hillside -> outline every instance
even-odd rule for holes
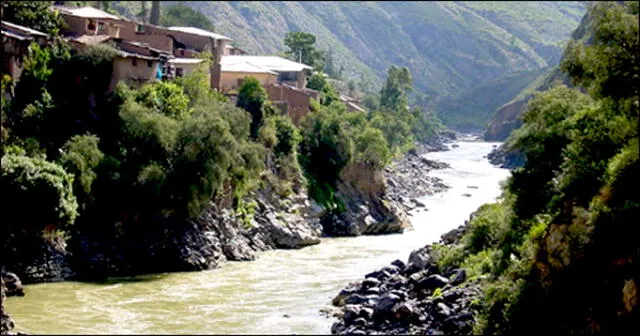
[[[584,2],[366,2],[247,1],[239,2],[217,1],[162,1],[163,7],[182,3],[203,14],[211,20],[217,32],[232,38],[234,44],[253,54],[277,54],[285,50],[283,39],[288,31],[305,31],[316,35],[318,47],[332,53],[337,67],[344,66],[344,76],[358,80],[361,89],[370,88],[377,91],[390,65],[407,66],[413,75],[415,92],[431,97],[430,105],[447,126],[461,130],[483,130],[492,114],[516,95],[540,74],[541,69],[553,67],[559,61],[564,44],[578,24],[586,9]],[[121,15],[132,17],[141,10],[141,2],[129,1],[113,1],[114,9]]]
[[[518,128],[522,124],[518,117],[526,110],[528,101],[532,98],[534,93],[549,90],[554,82],[560,82],[571,87],[571,83],[567,75],[562,72],[557,65],[545,72],[523,89],[509,101],[497,109],[491,118],[484,135],[485,140],[492,141],[501,141],[506,139],[512,131]],[[571,35],[571,39],[586,44],[591,43],[592,37],[588,32],[593,19],[589,16],[585,15],[580,24]]]
[[[482,129],[493,112],[523,89],[537,71],[557,64],[565,42],[578,24],[585,11],[583,2],[333,2],[276,1],[260,2],[185,1],[180,2],[206,15],[212,22],[217,32],[233,38],[236,45],[254,54],[275,54],[284,50],[283,38],[288,31],[305,31],[316,34],[319,48],[333,51],[336,64],[345,66],[345,76],[379,87],[390,64],[409,67],[413,76],[415,91],[437,98],[433,102],[435,110],[450,127],[466,129]],[[140,2],[118,1],[116,7],[131,12],[139,12]],[[162,2],[165,7],[179,2]],[[487,95],[500,96],[495,99],[486,99]]]

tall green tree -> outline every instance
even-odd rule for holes
[[[324,68],[325,56],[323,51],[316,49],[316,38],[313,34],[305,32],[290,32],[285,36],[284,43],[289,49],[285,51],[285,55],[290,59],[311,66],[317,70],[321,70]]]

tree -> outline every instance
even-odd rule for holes
[[[160,23],[161,13],[160,1],[152,1],[152,5],[149,22],[152,24],[157,25]]]
[[[259,129],[262,124],[264,117],[263,107],[267,98],[267,92],[258,80],[253,77],[246,77],[238,93],[237,106],[242,108],[249,112],[252,117],[251,128],[250,133],[252,138],[257,139]]]
[[[328,84],[326,78],[321,73],[317,72],[308,78],[306,87],[313,90],[320,91],[324,90],[325,88]]]
[[[407,67],[399,68],[393,65],[389,69],[386,81],[380,93],[380,107],[395,111],[398,113],[403,113],[407,111],[407,94],[411,89],[412,81],[411,76]]]
[[[173,5],[168,7],[162,12],[161,23],[164,26],[187,26],[199,28],[209,31],[214,31],[214,27],[210,20],[202,13],[194,10],[187,6],[183,5]]]
[[[50,10],[51,1],[3,1],[1,5],[3,13],[3,20],[20,25],[24,26],[52,35],[57,35],[63,23],[57,11]]]
[[[304,32],[290,32],[285,35],[284,43],[289,49],[285,51],[285,55],[290,59],[311,66],[317,70],[322,70],[324,67],[324,53],[315,47],[316,39],[315,35]]]
[[[329,77],[333,78],[337,78],[338,70],[334,62],[334,54],[333,49],[330,49],[328,53],[327,51],[326,58],[324,67],[324,71]]]

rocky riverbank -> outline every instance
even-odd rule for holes
[[[407,212],[425,206],[416,199],[448,188],[438,178],[426,176],[431,169],[447,168],[446,164],[429,160],[422,156],[428,152],[449,149],[445,144],[455,138],[455,134],[445,133],[427,144],[421,144],[381,172],[375,172],[365,167],[353,166],[345,168],[336,194],[344,203],[346,211],[339,213],[329,213],[307,196],[304,190],[301,175],[282,177],[282,168],[275,162],[268,162],[268,170],[263,177],[263,187],[244,198],[244,213],[233,213],[229,204],[211,204],[199,218],[187,222],[160,217],[150,220],[148,226],[130,227],[126,225],[115,225],[99,230],[94,227],[74,227],[69,242],[58,236],[36,243],[26,251],[16,251],[2,263],[5,269],[15,272],[24,283],[51,282],[73,279],[99,281],[108,277],[172,271],[190,271],[216,268],[227,260],[236,261],[254,260],[258,252],[273,249],[294,249],[319,243],[320,236],[354,236],[364,234],[381,234],[398,233],[410,226]],[[291,184],[291,190],[284,195],[281,189],[285,181]]]
[[[338,196],[342,198],[348,210],[336,221],[320,206],[307,196],[302,185],[301,176],[286,181],[291,182],[291,190],[284,195],[281,186],[282,179],[280,167],[272,162],[269,170],[263,177],[262,187],[244,198],[243,212],[235,213],[228,204],[212,203],[200,217],[187,221],[175,221],[158,217],[148,226],[133,228],[115,225],[107,231],[94,231],[76,227],[71,234],[72,238],[67,242],[61,237],[50,238],[37,249],[31,249],[30,264],[16,263],[6,269],[19,273],[11,283],[20,285],[19,277],[26,283],[58,281],[69,279],[100,281],[108,277],[174,271],[190,271],[216,268],[226,261],[243,261],[254,260],[259,252],[274,249],[295,249],[320,243],[320,236],[399,233],[409,225],[407,212],[421,205],[415,198],[447,189],[441,180],[424,176],[429,170],[447,168],[446,164],[428,160],[421,156],[429,151],[447,149],[442,138],[432,143],[420,145],[382,172],[369,171],[363,167],[348,167],[343,173],[343,182],[339,185]],[[355,234],[336,233],[327,226],[327,218],[355,230]]]
[[[506,149],[504,144],[495,147],[487,156],[487,159],[494,165],[507,169],[514,169],[520,167],[524,165],[524,159],[523,155],[519,152],[515,151],[509,151]]]
[[[465,269],[439,269],[433,257],[432,246],[428,245],[411,253],[407,263],[397,260],[379,270],[366,274],[364,279],[349,284],[333,299],[332,304],[339,309],[333,314],[340,320],[334,323],[331,329],[332,334],[344,335],[349,334],[422,334],[433,335],[456,334],[468,334],[472,332],[474,309],[473,301],[481,295],[479,280],[467,280]],[[447,245],[458,243],[465,230],[464,225],[443,235],[439,243]]]

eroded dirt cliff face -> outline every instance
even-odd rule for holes
[[[412,150],[400,159],[393,162],[381,172],[363,164],[352,164],[345,167],[341,174],[341,180],[338,186],[336,195],[344,205],[344,211],[331,211],[323,216],[322,221],[324,233],[329,236],[356,236],[360,235],[400,233],[411,225],[408,216],[408,211],[425,206],[417,198],[445,190],[449,188],[440,179],[426,175],[430,170],[446,168],[446,164],[426,159],[423,155],[435,148],[428,145],[418,145],[416,149]],[[437,149],[443,149],[441,144]]]

